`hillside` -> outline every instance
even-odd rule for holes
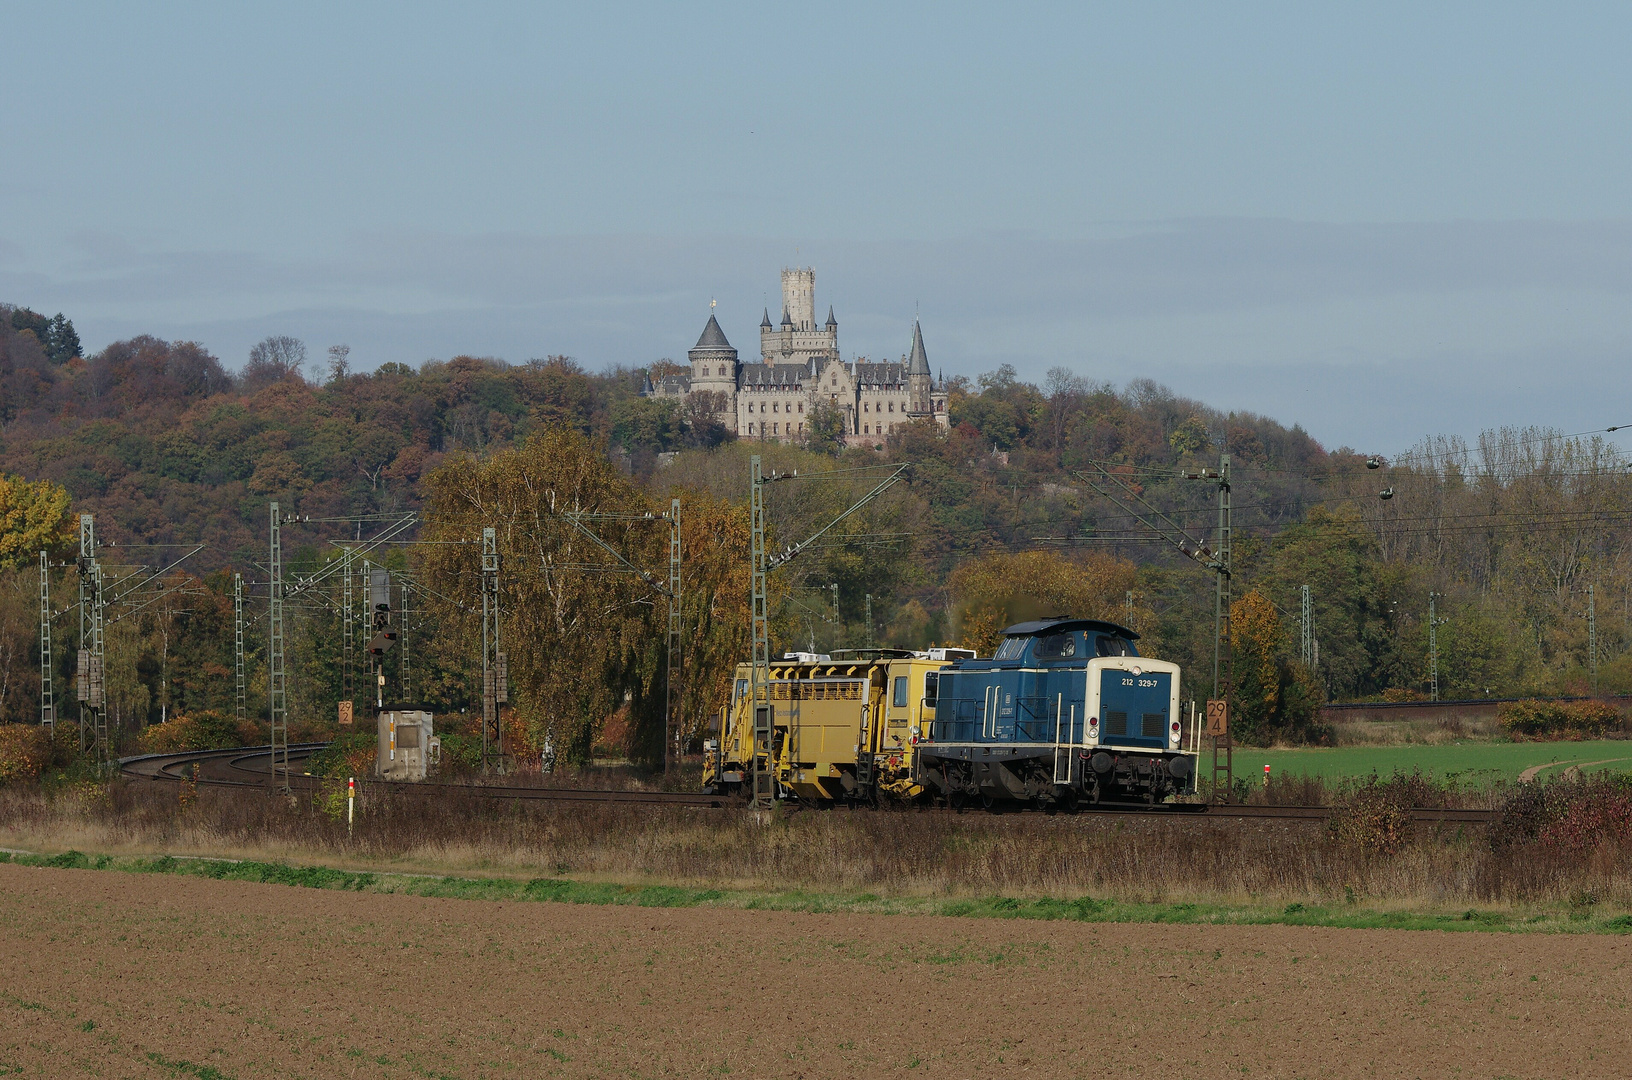
[[[1198,539],[1213,535],[1217,485],[1179,477],[1232,455],[1237,598],[1257,590],[1264,600],[1253,629],[1284,662],[1297,652],[1301,585],[1312,587],[1320,692],[1337,699],[1428,691],[1427,594],[1435,592],[1442,696],[1502,695],[1586,686],[1590,681],[1584,594],[1593,585],[1601,685],[1629,689],[1627,596],[1626,515],[1632,503],[1623,461],[1605,444],[1540,431],[1494,433],[1475,449],[1440,440],[1378,470],[1347,448],[1329,452],[1301,429],[1249,414],[1223,413],[1143,380],[1118,389],[1055,370],[1037,387],[1007,368],[951,383],[951,432],[913,425],[876,450],[845,450],[838,467],[911,462],[906,480],[830,545],[786,570],[776,629],[782,645],[922,644],[959,638],[972,603],[1014,613],[1066,592],[1054,578],[1093,573],[1105,614],[1130,619],[1156,650],[1201,675],[1211,669],[1212,577],[1094,490],[1104,464]],[[588,372],[564,356],[518,364],[466,357],[352,374],[340,353],[317,379],[298,342],[270,338],[238,374],[198,345],[138,337],[81,358],[70,324],[0,307],[0,472],[63,485],[78,512],[95,513],[99,538],[152,565],[197,543],[208,545],[185,565],[219,606],[227,578],[207,576],[230,567],[252,578],[265,558],[267,504],[331,523],[291,532],[292,559],[313,566],[334,552],[328,541],[372,529],[356,520],[426,506],[428,478],[452,461],[496,461],[541,433],[576,431],[631,485],[628,498],[664,510],[671,491],[741,506],[749,445],[667,403],[640,398],[641,369]],[[778,488],[769,502],[777,536],[797,540],[866,488],[851,474],[843,483]],[[132,644],[149,714],[176,700],[173,647]],[[834,469],[832,452],[754,443],[771,469]],[[441,706],[469,703],[458,659],[443,658]],[[334,676],[315,635],[310,657],[313,708]],[[26,583],[12,582],[14,655],[24,656]],[[9,718],[25,717],[23,676],[0,703]],[[1118,559],[1130,566],[1125,597],[1108,592]],[[1055,553],[1026,565],[990,561],[1021,550]],[[390,557],[406,568],[413,548]]]

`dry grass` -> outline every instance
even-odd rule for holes
[[[1443,745],[1474,740],[1492,740],[1504,735],[1495,718],[1458,717],[1449,719],[1408,719],[1393,721],[1336,721],[1331,726],[1334,745],[1341,746]]]
[[[1483,828],[1416,826],[1373,844],[1364,814],[1337,830],[1321,822],[1214,822],[1125,817],[814,811],[775,814],[759,819],[738,811],[612,805],[564,807],[451,794],[434,801],[365,786],[355,832],[348,838],[342,800],[320,797],[275,798],[258,792],[122,780],[105,789],[85,786],[53,793],[34,788],[0,789],[0,845],[29,850],[251,858],[431,874],[565,876],[580,880],[864,892],[882,895],[1094,897],[1141,902],[1364,903],[1428,909],[1459,905],[1632,905],[1632,843],[1613,838],[1588,849],[1563,850],[1529,839],[1494,849]]]

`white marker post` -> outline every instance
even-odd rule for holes
[[[355,781],[354,777],[348,777],[348,805],[347,809],[348,831],[348,838],[351,837],[354,819],[355,795]]]

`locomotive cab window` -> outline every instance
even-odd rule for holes
[[[908,704],[908,676],[899,676],[894,679],[893,687],[892,706],[896,708],[905,708]]]
[[[926,707],[933,708],[937,702],[938,692],[939,672],[927,672],[925,676],[925,682],[924,703]]]
[[[996,661],[1018,660],[1022,657],[1025,651],[1029,638],[1016,636],[1005,638],[993,658]]]
[[[1098,655],[1102,657],[1121,656],[1134,656],[1130,642],[1123,638],[1105,635],[1099,635],[1096,640],[1096,650]]]
[[[1062,633],[1047,636],[1040,639],[1035,655],[1037,659],[1049,659],[1075,657],[1078,652],[1078,635],[1073,633]]]

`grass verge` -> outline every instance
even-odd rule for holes
[[[815,913],[858,913],[1072,921],[1076,922],[1232,925],[1274,925],[1421,930],[1632,934],[1632,915],[1597,912],[1592,905],[1520,912],[1473,908],[1449,912],[1371,909],[1354,904],[1330,906],[1296,903],[1280,906],[1208,903],[1145,903],[1083,897],[1070,899],[988,896],[975,898],[883,897],[868,893],[835,893],[799,890],[706,889],[577,881],[564,878],[473,878],[360,871],[249,860],[93,855],[71,850],[54,855],[0,851],[0,862],[23,866],[162,874],[317,889],[487,901],[525,901],[666,908],[697,907]]]
[[[1478,787],[1515,782],[1524,771],[1539,767],[1538,778],[1575,766],[1591,771],[1632,771],[1632,740],[1597,740],[1570,742],[1496,742],[1471,740],[1463,743],[1442,745],[1346,746],[1331,748],[1258,749],[1237,747],[1234,754],[1235,775],[1257,781],[1267,763],[1277,775],[1306,775],[1334,782],[1376,774],[1386,777],[1394,773],[1420,772],[1446,782]]]

